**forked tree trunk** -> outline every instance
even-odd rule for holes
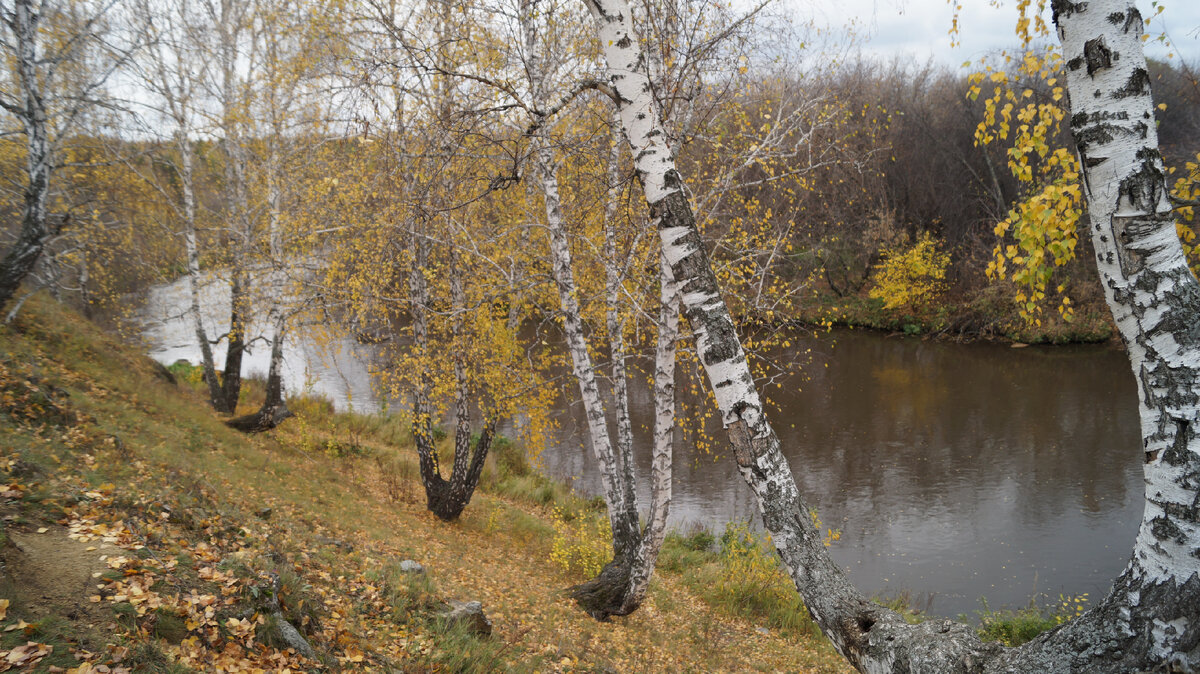
[[[541,131],[534,137],[531,152],[536,176],[543,193],[546,221],[550,236],[551,263],[561,306],[566,340],[587,421],[590,442],[599,466],[609,516],[613,557],[597,576],[571,589],[569,593],[586,612],[602,621],[613,615],[629,615],[641,605],[660,549],[671,498],[671,453],[674,425],[674,366],[678,308],[674,283],[664,268],[655,378],[656,415],[650,524],[645,531],[640,528],[633,460],[633,435],[629,412],[625,346],[620,308],[623,296],[621,267],[616,250],[616,205],[619,194],[616,143],[609,159],[609,198],[605,213],[606,321],[609,334],[616,440],[610,437],[607,417],[597,384],[597,371],[588,350],[579,307],[569,244],[558,191],[558,170],[555,152]],[[539,52],[535,23],[536,2],[525,2],[521,14],[526,43],[527,70],[535,103],[540,106],[546,102],[546,75]]]
[[[826,552],[765,414],[727,307],[721,297],[678,172],[669,153],[644,68],[644,58],[624,0],[584,0],[599,23],[600,38],[632,155],[667,257],[682,291],[684,310],[724,422],[739,470],[755,495],[765,525],[786,568],[816,624],[850,663],[863,672],[1068,672],[1191,671],[1200,667],[1200,444],[1195,431],[1200,400],[1197,391],[1200,289],[1188,272],[1172,222],[1155,141],[1152,110],[1140,41],[1141,17],[1131,5],[1113,0],[1078,3],[1056,0],[1054,9],[1068,62],[1068,81],[1075,106],[1073,120],[1087,174],[1094,236],[1106,292],[1140,384],[1147,486],[1146,514],[1131,561],[1106,598],[1082,616],[1016,649],[982,643],[969,627],[944,620],[908,625],[896,613],[874,604],[856,590]]]
[[[457,270],[457,255],[451,253],[451,301],[454,314],[451,325],[454,372],[456,388],[454,458],[449,480],[442,476],[433,437],[431,393],[432,384],[427,375],[417,374],[412,393],[413,414],[412,431],[418,453],[420,472],[426,495],[427,509],[444,521],[455,521],[469,503],[481,477],[487,455],[494,437],[497,417],[485,411],[484,425],[472,451],[470,416],[470,391],[462,339],[462,315],[466,307],[465,297]],[[428,252],[424,234],[414,229],[410,243],[413,253],[413,266],[408,275],[414,349],[422,358],[429,355],[428,322],[429,290],[423,271],[428,263]]]
[[[38,73],[39,57],[37,49],[38,24],[41,18],[30,0],[16,0],[11,15],[16,48],[15,57],[21,108],[16,113],[22,124],[26,138],[26,170],[28,183],[25,187],[20,235],[0,264],[0,309],[4,308],[16,293],[22,282],[32,271],[40,257],[49,234],[47,223],[47,199],[51,175],[50,144],[48,136],[47,113]]]
[[[271,147],[267,163],[268,225],[271,270],[268,319],[273,329],[271,353],[264,401],[259,410],[249,415],[227,422],[231,427],[250,432],[259,432],[272,429],[292,415],[286,404],[282,381],[284,360],[283,353],[287,329],[287,316],[282,305],[282,298],[287,289],[285,284],[283,259],[284,253],[282,223],[283,196],[281,183],[283,179],[278,144],[282,136],[281,122],[276,118],[270,143]]]

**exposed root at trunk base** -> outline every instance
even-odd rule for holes
[[[284,404],[269,409],[265,408],[251,414],[231,419],[225,422],[227,426],[246,433],[254,433],[267,431],[272,429],[294,414]]]
[[[447,522],[452,522],[458,519],[467,504],[466,500],[455,498],[448,482],[441,482],[440,489],[432,490],[427,489],[427,508],[440,519]]]
[[[614,559],[605,566],[597,577],[569,589],[568,594],[582,609],[595,619],[603,622],[615,615],[628,615],[638,608],[639,604],[629,601],[631,565],[623,559]]]

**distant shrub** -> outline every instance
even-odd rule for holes
[[[942,248],[941,242],[926,231],[908,249],[894,248],[886,250],[884,258],[876,267],[875,286],[869,292],[869,297],[882,300],[886,309],[906,309],[919,312],[929,308],[946,290],[946,275],[950,262],[950,256]]]

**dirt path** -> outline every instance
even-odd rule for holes
[[[90,627],[97,627],[101,621],[111,621],[111,611],[89,601],[88,596],[96,593],[93,575],[106,569],[105,558],[121,553],[121,548],[99,541],[84,543],[69,538],[66,529],[61,527],[48,527],[44,533],[11,531],[5,532],[15,546],[7,546],[3,552],[3,563],[12,582],[15,595],[13,605],[30,622],[54,614]]]

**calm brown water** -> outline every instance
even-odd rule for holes
[[[842,330],[819,338],[800,338],[790,357],[812,350],[811,362],[773,394],[780,407],[770,413],[800,487],[826,524],[843,532],[830,551],[861,589],[873,593],[908,592],[931,603],[932,612],[952,616],[978,609],[981,596],[993,607],[1024,605],[1036,593],[1102,594],[1128,558],[1143,506],[1135,388],[1124,353],[1108,347],[1011,348],[985,344],[960,345]],[[730,520],[755,520],[756,508],[730,457],[702,454],[685,445],[677,449],[672,520],[676,528],[704,527],[719,532]],[[342,409],[377,410],[364,361],[372,357],[367,348],[345,339],[320,349],[300,338],[288,341],[288,392],[307,390],[329,396]],[[156,289],[147,299],[145,340],[152,356],[167,364],[182,357],[198,362],[191,326],[177,307],[186,306],[186,287],[180,283]],[[601,491],[594,463],[582,444],[584,423],[579,406],[569,402],[577,389],[566,377],[557,443],[540,457],[547,472],[592,495]],[[649,474],[648,428],[653,404],[644,385],[631,391],[635,425],[643,428],[635,456],[642,475]],[[257,349],[247,369],[265,374],[267,349]],[[209,314],[222,315],[220,293],[211,293]],[[639,490],[646,503],[648,484]]]
[[[802,492],[827,524],[843,532],[830,551],[862,590],[882,594],[906,592],[930,604],[933,613],[952,616],[975,611],[984,597],[991,607],[1025,605],[1035,593],[1102,595],[1128,558],[1142,510],[1136,394],[1124,352],[1109,347],[1055,347],[1014,349],[1001,345],[940,343],[843,330],[830,337],[802,340],[795,353],[812,348],[812,362],[774,394],[780,408],[770,413]],[[719,532],[727,521],[757,519],[751,495],[728,456],[699,455],[686,446],[677,453],[672,524],[679,529],[702,526]],[[558,447],[542,456],[546,471],[590,494],[601,488],[590,453],[580,445],[585,423],[577,404],[563,409]],[[632,395],[636,426],[651,424],[652,401],[643,387]],[[649,473],[648,435],[643,431],[636,453],[642,476]],[[648,502],[648,485],[641,484],[641,498]]]

